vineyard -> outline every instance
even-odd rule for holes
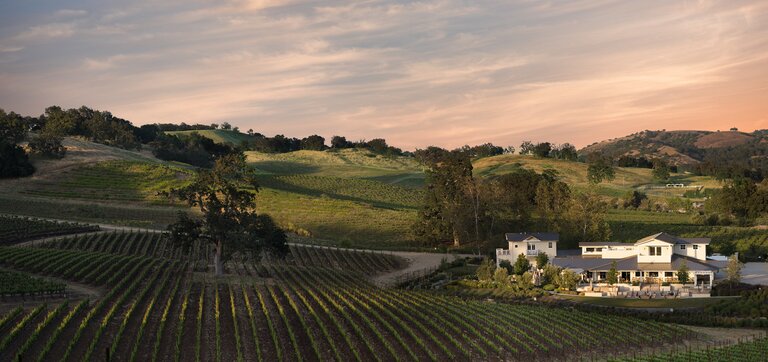
[[[111,204],[88,202],[73,201],[62,199],[46,198],[23,198],[13,195],[6,195],[0,194],[0,213],[24,215],[46,218],[61,218],[63,214],[69,219],[78,221],[148,228],[158,228],[163,229],[169,224],[177,220],[178,212],[186,210],[174,207],[158,207],[127,205],[116,203]]]
[[[99,230],[98,226],[85,225],[76,223],[57,222],[31,218],[12,216],[6,216],[0,215],[0,245],[6,245],[27,240],[44,237],[86,232]]]
[[[617,362],[677,362],[700,361],[725,362],[735,362],[742,361],[746,362],[759,361],[764,361],[768,352],[768,336],[718,348],[710,348],[695,350],[689,350],[681,352],[674,352],[643,357],[611,360]]]
[[[0,270],[0,298],[4,299],[8,297],[47,295],[60,295],[65,292],[66,284],[32,276],[20,272]]]
[[[132,161],[121,161],[115,160],[86,165],[66,171],[55,179],[47,181],[36,181],[23,191],[24,194],[45,197],[97,200],[104,201],[116,201],[147,202],[159,204],[170,204],[169,199],[156,195],[161,191],[166,191],[172,187],[184,186],[185,180],[192,176],[192,171],[160,164]]]
[[[192,270],[205,272],[213,262],[213,249],[207,245],[199,244],[193,245],[189,250],[185,250],[167,241],[163,234],[159,233],[131,232],[111,232],[64,238],[34,245],[46,249],[58,249],[138,256],[171,259],[187,262]],[[291,245],[289,255],[284,259],[270,261],[282,265],[293,265],[311,267],[321,267],[358,273],[369,276],[403,267],[405,262],[401,258],[384,253],[370,251],[364,252],[329,247],[313,246]]]
[[[691,338],[693,333],[681,327],[624,317],[535,306],[494,304],[420,292],[376,288],[363,277],[368,274],[400,267],[401,260],[387,254],[292,245],[290,257],[284,261],[234,261],[227,264],[228,276],[217,279],[195,270],[206,270],[205,248],[198,246],[186,251],[172,246],[156,233],[100,233],[48,242],[29,248],[0,248],[0,266],[60,278],[105,289],[104,295],[97,300],[10,310],[0,318],[0,360],[59,360],[74,361],[109,358],[122,361],[269,360],[287,361],[308,360],[364,361],[417,360],[524,360],[568,357],[576,359],[584,353],[617,353]]]

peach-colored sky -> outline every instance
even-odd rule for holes
[[[390,143],[408,149],[433,145],[449,147],[490,142],[500,145],[519,145],[522,140],[570,142],[580,146],[646,129],[768,129],[768,1],[760,1],[524,1],[363,1],[180,0],[166,1],[49,0],[0,2],[0,107],[24,114],[40,114],[46,106],[56,104],[65,107],[92,106],[140,124],[158,122],[226,122],[269,135],[280,133],[297,137],[318,133],[328,138],[336,133],[354,139],[385,137]]]

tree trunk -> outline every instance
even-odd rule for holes
[[[223,247],[223,243],[221,241],[217,241],[219,242],[216,242],[214,259],[215,267],[215,276],[219,276],[223,275],[224,270],[223,269],[222,251]]]
[[[459,247],[460,245],[460,239],[459,234],[455,227],[454,226],[453,233],[454,247]]]

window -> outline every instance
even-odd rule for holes
[[[535,244],[528,244],[527,249],[528,250],[534,250],[536,249]]]
[[[668,278],[673,277],[673,272],[665,272],[665,275],[664,276]]]
[[[662,255],[661,251],[661,247],[660,246],[652,247],[649,247],[649,255],[652,256],[660,256]]]
[[[597,253],[598,252],[602,252],[602,249],[604,248],[596,248]]]
[[[548,243],[548,248],[552,249],[551,248],[553,247],[553,243],[551,242]]]
[[[638,271],[635,272],[635,277],[640,277],[642,276],[642,272]]]
[[[686,248],[686,245],[680,245],[680,249],[683,250],[687,249]]]
[[[514,245],[515,250],[517,247],[518,249],[518,245]]]
[[[606,279],[607,276],[605,275],[607,275],[606,272],[599,272],[599,279]]]
[[[693,249],[696,250],[698,249],[698,245],[693,245]]]
[[[657,278],[659,275],[659,273],[657,272],[648,272],[648,276],[653,278]]]
[[[586,252],[594,252],[595,250],[595,248],[586,248]]]

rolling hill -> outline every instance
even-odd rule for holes
[[[758,131],[751,133],[735,131],[698,131],[694,130],[668,131],[650,131],[646,130],[623,137],[596,142],[578,151],[583,156],[593,153],[598,153],[615,158],[623,156],[645,157],[649,159],[658,158],[664,159],[675,165],[694,165],[703,161],[710,150],[745,148],[753,148],[768,141],[763,133]]]

